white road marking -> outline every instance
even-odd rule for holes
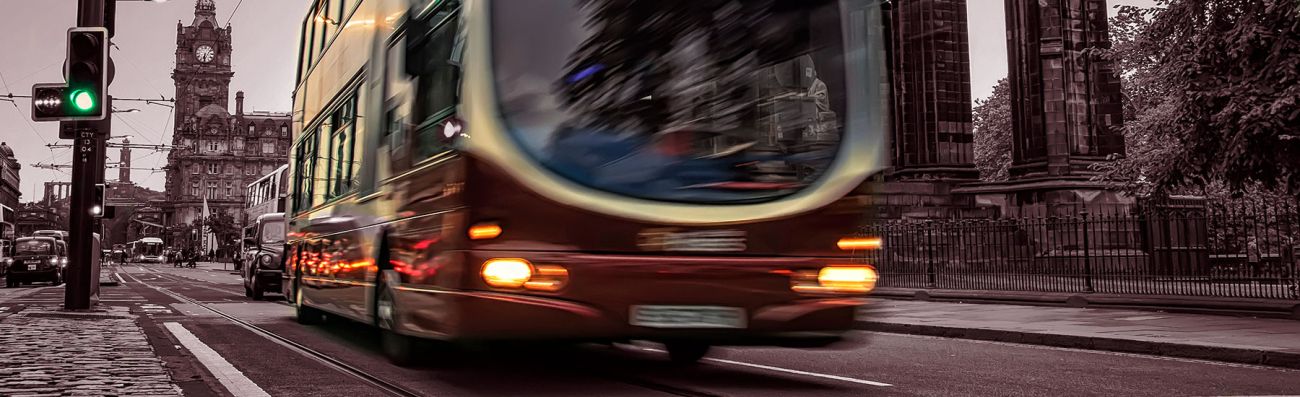
[[[180,324],[175,322],[167,322],[163,324],[188,351],[192,353],[204,367],[208,369],[229,392],[236,397],[253,397],[270,396],[265,391],[254,383],[216,352],[197,338]]]
[[[120,273],[114,273],[115,277],[123,284],[126,284],[126,282],[124,278],[122,277]]]
[[[785,368],[743,362],[713,358],[703,358],[706,361],[755,368],[804,376],[828,379],[880,387],[892,387],[892,384],[827,374],[803,371]],[[664,350],[649,348],[642,348],[643,350],[664,353]]]

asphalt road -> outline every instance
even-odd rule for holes
[[[237,275],[222,271],[172,268],[166,265],[129,265],[116,269],[125,284],[103,287],[105,304],[129,305],[139,314],[156,351],[166,359],[187,395],[250,395],[248,389],[232,394],[228,369],[215,370],[177,339],[168,327],[183,327],[264,393],[273,396],[359,396],[384,395],[376,385],[339,369],[332,361],[372,374],[382,382],[416,395],[443,396],[516,395],[539,396],[872,396],[877,395],[988,396],[1104,396],[1279,395],[1300,393],[1300,371],[1180,359],[941,338],[865,332],[857,334],[865,343],[833,350],[753,349],[721,349],[697,367],[679,367],[668,364],[665,355],[652,345],[588,346],[518,350],[498,349],[448,353],[423,368],[407,369],[388,364],[379,352],[374,329],[340,320],[317,326],[301,326],[293,320],[291,308],[282,301],[256,302],[244,297]],[[61,296],[61,287],[47,287],[47,291],[4,290],[0,295],[20,293],[9,301],[20,304]],[[270,333],[328,358],[317,358],[263,333]]]

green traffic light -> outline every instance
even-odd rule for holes
[[[96,106],[96,102],[94,97],[90,91],[86,90],[74,90],[70,96],[72,105],[79,111],[92,111]]]

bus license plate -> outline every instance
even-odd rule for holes
[[[645,306],[631,306],[630,325],[655,328],[745,328],[747,320],[744,309],[731,307],[705,306],[660,306],[649,305]]]

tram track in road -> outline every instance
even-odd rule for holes
[[[391,382],[370,374],[343,361],[274,333],[244,320],[231,315],[213,307],[209,304],[186,296],[164,287],[156,286],[138,279],[128,272],[127,275],[138,283],[182,302],[188,303],[204,309],[240,327],[303,356],[313,360],[339,372],[353,377],[366,383],[392,396],[411,397],[427,396],[428,394],[411,391],[398,384]],[[165,275],[165,273],[152,271],[156,274]]]
[[[137,277],[127,269],[121,267],[118,274],[124,274],[136,283],[159,292],[172,298],[204,309],[246,330],[339,372],[356,378],[392,396],[430,396],[435,394],[413,391],[396,382],[390,381],[374,375],[333,356],[289,339],[212,306],[213,302],[204,302],[190,297],[166,287],[154,285]],[[669,395],[688,397],[722,397],[722,394],[711,393],[594,368],[585,368],[592,376],[610,381]],[[149,268],[141,267],[139,268],[168,282],[201,283],[211,283]],[[226,293],[243,297],[242,293],[214,286],[190,285],[192,287]],[[289,306],[293,306],[285,301],[273,302]]]

